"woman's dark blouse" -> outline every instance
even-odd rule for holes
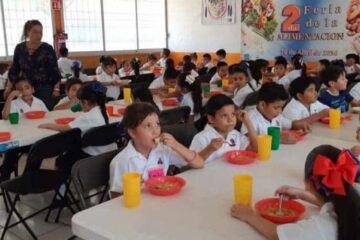
[[[15,49],[14,54],[13,63],[9,71],[9,78],[12,83],[17,77],[22,76],[29,80],[33,85],[35,89],[41,88],[43,86],[53,86],[61,80],[61,75],[58,68],[56,55],[54,50],[51,45],[44,42],[30,55],[26,47],[26,42],[22,42],[17,45]]]

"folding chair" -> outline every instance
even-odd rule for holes
[[[249,106],[253,106],[257,104],[258,98],[258,91],[254,91],[256,92],[249,93],[246,97],[242,105],[242,109],[244,109]]]
[[[179,107],[171,109],[161,111],[159,118],[160,118],[160,124],[163,125],[168,125],[181,123],[185,123],[189,116],[191,109],[190,111],[190,107],[186,106],[181,106],[183,107]]]
[[[20,223],[22,223],[30,234],[33,239],[38,239],[26,222],[26,220],[48,209],[48,213],[45,220],[47,220],[53,205],[55,203],[56,197],[60,197],[62,204],[66,205],[74,214],[74,210],[70,207],[65,199],[68,193],[69,189],[67,186],[64,196],[59,193],[59,189],[61,185],[66,184],[68,176],[65,172],[57,170],[40,169],[43,160],[49,158],[60,156],[65,156],[69,153],[80,149],[81,135],[81,131],[78,129],[73,129],[68,131],[44,138],[33,144],[29,152],[26,166],[23,175],[4,182],[0,184],[0,187],[4,190],[7,200],[10,205],[10,210],[0,239],[4,239],[5,234],[8,229]],[[35,194],[45,193],[52,190],[55,192],[53,199],[50,205],[24,218],[20,214],[16,208],[16,204],[20,195]],[[10,225],[10,220],[14,213],[19,219],[19,221]],[[15,197],[11,200],[10,193],[14,193]],[[57,221],[59,217],[60,211],[59,209]]]

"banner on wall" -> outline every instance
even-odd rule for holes
[[[208,25],[223,24],[235,24],[235,15],[236,11],[235,4],[235,0],[203,0],[202,3],[202,24]]]
[[[344,58],[346,54],[355,52],[360,54],[360,0],[324,0],[320,1],[308,0],[290,0],[286,1],[264,0],[242,0],[241,13],[241,31],[242,51],[245,59],[252,59],[259,58],[272,59],[276,56],[281,55],[288,58],[296,53],[301,53],[309,60],[318,60],[323,58],[332,59]]]

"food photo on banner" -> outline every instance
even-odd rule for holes
[[[235,24],[235,14],[236,16],[235,0],[203,0],[202,3],[202,24],[206,25],[227,24]]]
[[[297,53],[304,55],[307,59],[318,60],[324,58],[333,59],[344,58],[345,54],[355,52],[360,54],[360,0],[353,0],[349,1],[339,0],[326,0],[322,1],[304,0],[276,1],[274,0],[242,0],[241,5],[241,31],[242,51],[245,60],[259,58],[271,59],[275,56],[281,55],[288,58]]]

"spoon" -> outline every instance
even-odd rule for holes
[[[229,142],[225,140],[224,139],[224,143],[228,144],[230,147],[234,147],[236,144],[234,139],[230,139],[230,142]]]
[[[280,216],[284,216],[284,214],[282,210],[283,197],[282,193],[279,197],[279,206],[277,212],[275,213],[276,215],[282,217]]]

